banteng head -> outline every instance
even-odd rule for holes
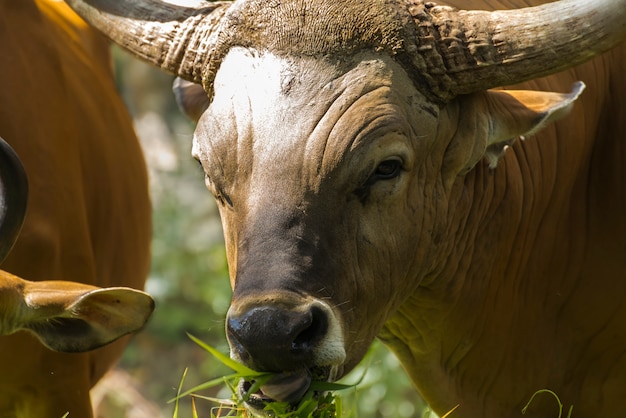
[[[141,2],[69,1],[81,14],[134,53],[204,88],[203,101],[193,87],[180,83],[179,98],[190,114],[199,116],[192,152],[206,174],[206,185],[217,199],[222,217],[234,297],[226,321],[232,357],[256,369],[286,373],[265,394],[283,401],[296,401],[306,388],[311,377],[337,379],[357,364],[385,322],[418,287],[434,281],[454,243],[447,239],[459,226],[450,220],[450,190],[485,157],[494,168],[506,145],[565,114],[584,86],[576,84],[570,94],[487,90],[497,86],[519,82],[567,68],[614,44],[623,33],[624,1],[618,14],[613,1],[567,1],[509,12],[464,12],[416,0],[289,0],[283,1],[247,0],[207,3],[191,8]],[[263,400],[259,393],[250,402]]]

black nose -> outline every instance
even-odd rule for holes
[[[328,331],[328,319],[324,311],[317,306],[301,307],[290,309],[278,306],[254,306],[238,314],[229,313],[227,321],[227,334],[231,348],[241,361],[258,370],[278,372],[303,369],[314,365],[316,345],[321,341]]]

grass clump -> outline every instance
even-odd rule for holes
[[[210,409],[211,417],[254,417],[243,407],[248,397],[240,398],[237,389],[237,384],[242,379],[253,383],[247,394],[254,393],[275,375],[272,373],[255,371],[234,360],[188,333],[189,338],[208,352],[220,362],[231,369],[233,373],[218,377],[182,392],[182,387],[186,374],[186,369],[183,374],[177,396],[169,402],[175,402],[174,418],[178,418],[178,403],[180,399],[187,396],[191,397],[193,417],[197,418],[196,399],[206,400],[218,405]],[[265,416],[280,418],[329,418],[342,417],[343,413],[341,399],[332,392],[356,387],[353,385],[347,385],[313,380],[308,390],[301,401],[296,406],[283,402],[275,402],[267,403],[264,409]],[[226,385],[232,393],[231,399],[222,399],[200,395],[196,392],[222,385]]]

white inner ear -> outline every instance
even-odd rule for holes
[[[585,88],[585,84],[579,81],[573,85],[572,91],[567,94],[525,91],[502,91],[513,96],[537,116],[524,130],[515,132],[515,125],[505,120],[492,119],[489,145],[485,151],[485,156],[491,169],[495,168],[507,149],[519,138],[523,140],[525,136],[533,135],[549,124],[564,117],[571,111],[574,101],[578,98]]]
[[[522,134],[524,136],[529,136],[534,134],[543,128],[543,127],[552,122],[560,119],[567,115],[572,109],[574,101],[577,100],[580,95],[584,90],[586,86],[582,81],[578,81],[573,85],[572,90],[569,94],[557,94],[562,99],[553,101],[551,105],[545,109],[544,108],[542,117],[534,127],[529,131]],[[533,108],[533,103],[528,103],[529,109],[538,110]]]

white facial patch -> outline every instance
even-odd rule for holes
[[[292,66],[287,60],[275,56],[269,53],[259,54],[253,51],[236,46],[227,55],[221,64],[214,82],[214,97],[207,113],[216,120],[232,119],[224,122],[225,126],[234,126],[237,132],[228,132],[229,136],[235,134],[240,147],[245,141],[263,137],[263,141],[255,141],[253,150],[255,157],[264,158],[266,153],[270,153],[275,157],[284,151],[285,136],[294,131],[294,127],[281,122],[293,106],[285,97],[283,93],[295,79],[291,70]],[[203,149],[208,145],[203,143],[207,138],[198,137],[198,130],[194,136],[192,155],[197,157],[210,150]]]

